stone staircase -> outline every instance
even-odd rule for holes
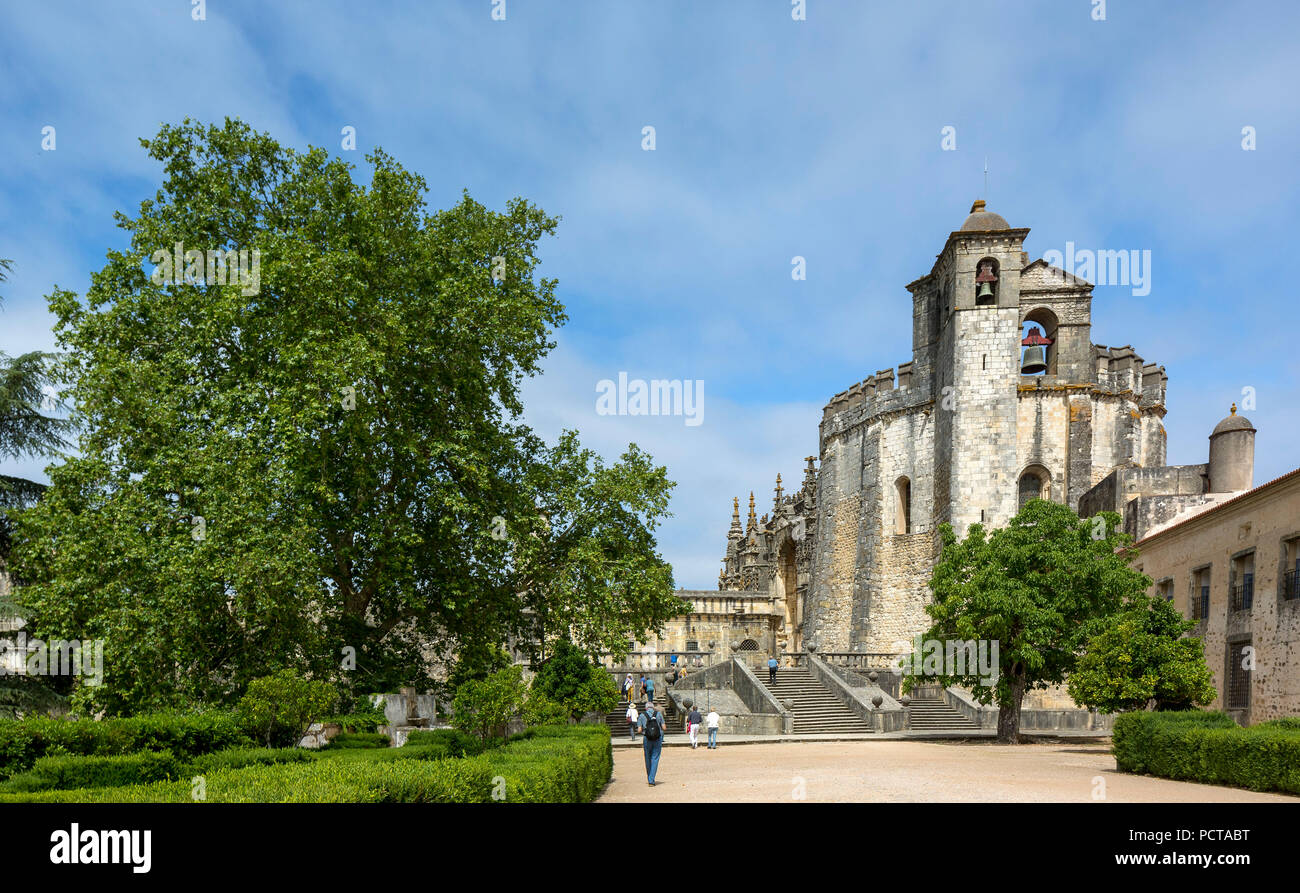
[[[871,727],[845,704],[830,690],[814,678],[808,669],[800,667],[778,669],[776,685],[769,685],[767,667],[754,671],[760,682],[780,703],[790,699],[793,703],[793,734],[845,733],[864,733],[872,731]]]
[[[974,731],[979,728],[972,720],[948,704],[940,695],[923,698],[913,698],[909,707],[909,716],[908,729],[912,731],[940,733]]]
[[[628,735],[628,727],[626,717],[629,702],[623,699],[616,709],[606,714],[605,721],[610,728],[612,737],[616,740],[621,736],[626,739]],[[664,713],[666,732],[685,732],[685,718],[675,710],[674,706],[670,699],[666,704],[661,701],[655,701],[656,707]],[[637,707],[639,714],[644,713],[643,706],[644,702],[638,702]]]

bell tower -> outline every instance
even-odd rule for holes
[[[1015,485],[1017,474],[1017,390],[1021,375],[1020,272],[1024,265],[1023,241],[1030,230],[1011,228],[1004,218],[987,210],[983,200],[977,200],[959,230],[951,233],[932,270],[940,311],[934,355],[935,442],[935,521],[950,521],[960,536],[974,523],[1001,525],[1016,514]]]

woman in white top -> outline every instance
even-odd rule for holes
[[[629,703],[628,709],[626,714],[626,718],[629,725],[629,737],[635,741],[635,732],[639,718],[639,714],[634,703]]]

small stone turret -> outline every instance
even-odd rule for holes
[[[1253,485],[1254,444],[1256,430],[1247,418],[1237,414],[1235,402],[1228,416],[1217,425],[1210,436],[1208,468],[1208,493],[1225,493],[1249,490]]]

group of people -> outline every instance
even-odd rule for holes
[[[642,736],[648,785],[654,786],[666,728],[665,714],[653,703],[654,682],[651,677],[642,676],[638,686],[629,673],[623,683],[623,692],[629,703],[626,716],[629,728],[629,738],[634,741],[638,733]],[[707,749],[716,749],[720,715],[711,708],[706,717],[702,716],[697,705],[692,705],[686,718],[686,729],[692,749],[698,749],[700,727],[705,726],[708,732]],[[638,711],[633,694],[644,695],[644,712]]]
[[[632,675],[628,673],[622,687],[622,697],[630,703],[637,701],[653,702],[655,685],[654,679],[643,674],[638,682],[634,682]]]

